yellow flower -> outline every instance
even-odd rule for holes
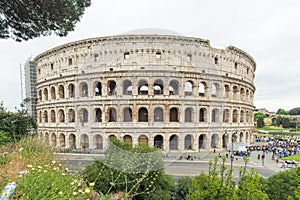
[[[6,194],[6,192],[3,191],[2,194],[4,197]]]
[[[40,166],[37,167],[40,169],[42,169],[42,167]]]
[[[27,165],[28,168],[32,168],[34,166],[30,165]]]
[[[64,193],[61,191],[60,190],[59,195],[62,195]]]
[[[80,189],[77,191],[80,193],[85,193]]]
[[[53,160],[52,163],[53,164],[55,164],[57,162]]]
[[[71,182],[71,185],[74,185],[74,182]]]
[[[62,172],[62,176],[65,176],[67,174],[63,173]]]
[[[89,186],[93,187],[94,185],[95,187],[95,183],[93,182],[88,184],[90,185]]]
[[[42,171],[45,173],[48,171],[46,170]]]
[[[77,192],[73,192],[73,194],[75,197],[78,193]]]
[[[78,186],[81,186],[81,182],[78,182]]]
[[[85,191],[85,193],[89,194],[90,192],[89,188],[86,188]]]

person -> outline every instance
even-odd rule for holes
[[[260,154],[258,154],[257,159],[260,160]]]
[[[279,160],[277,156],[276,159],[276,164],[278,164]]]
[[[219,153],[219,158],[221,158],[221,153]]]
[[[216,150],[214,148],[214,153],[216,153]]]

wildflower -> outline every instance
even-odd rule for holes
[[[61,191],[60,190],[59,195],[62,195],[64,193]]]
[[[45,173],[48,171],[46,170],[42,171]]]
[[[34,166],[30,165],[27,165],[28,168],[32,168]]]
[[[67,171],[69,171],[69,169],[67,168],[64,169]]]
[[[19,150],[19,152],[22,152],[23,151],[23,147],[22,146]]]
[[[77,192],[73,192],[73,194],[75,197],[78,193]]]
[[[58,169],[55,167],[52,169],[55,171]]]
[[[80,189],[79,188],[78,192],[84,194],[84,192]]]
[[[4,197],[7,193],[3,191],[2,194]]]
[[[60,167],[63,165],[59,164]]]
[[[89,186],[93,187],[94,185],[95,187],[95,183],[93,182],[88,184],[90,185]]]
[[[89,194],[90,192],[89,188],[86,188],[85,191],[85,193]]]
[[[74,185],[74,182],[71,182],[71,185]]]
[[[53,160],[52,163],[53,164],[55,164],[57,162]]]
[[[42,169],[42,167],[40,166],[37,167],[40,169]]]
[[[78,186],[81,186],[81,182],[78,182]]]

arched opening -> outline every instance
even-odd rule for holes
[[[219,136],[217,134],[213,134],[211,138],[211,148],[219,148]]]
[[[163,136],[159,135],[156,135],[154,138],[154,146],[160,149],[163,149]]]
[[[169,95],[178,95],[179,93],[179,85],[178,81],[174,80],[172,80],[169,85]]]
[[[116,95],[117,94],[116,91],[116,82],[112,80],[108,81],[108,95]]]
[[[87,123],[88,121],[88,113],[87,109],[83,108],[79,110],[81,111],[79,113],[80,121],[82,123]]]
[[[39,89],[38,96],[39,101],[42,101],[42,91],[40,90]]]
[[[96,108],[95,111],[95,122],[102,122],[102,112],[100,108]]]
[[[114,108],[109,108],[108,113],[108,122],[117,122],[117,116],[116,109]]]
[[[138,84],[138,94],[141,95],[148,95],[148,85],[147,81],[143,80],[140,80]]]
[[[179,122],[178,111],[178,109],[174,107],[170,109],[170,122]]]
[[[206,96],[206,87],[207,87],[205,82],[200,82],[199,85],[199,96],[203,96],[202,97]]]
[[[128,107],[126,107],[125,109],[124,107],[123,114],[124,114],[123,117],[123,121],[126,122],[132,122],[132,109]]]
[[[246,101],[249,101],[249,91],[250,90],[246,89]]]
[[[240,122],[244,122],[244,110],[241,110],[240,113]]]
[[[48,101],[48,89],[46,87],[43,92],[45,102],[46,101]]]
[[[110,142],[111,141],[118,139],[117,138],[116,136],[112,134],[111,136],[110,134],[108,138]]]
[[[143,107],[139,109],[138,114],[138,121],[141,122],[148,122],[148,110],[145,108]]]
[[[50,121],[51,123],[55,123],[56,121],[55,111],[53,110],[51,110],[50,115]]]
[[[238,90],[237,86],[233,86],[233,98],[234,100],[238,100]]]
[[[153,86],[154,94],[154,95],[158,95],[163,94],[163,81],[161,80],[156,80],[154,83],[154,88]]]
[[[80,96],[83,97],[87,97],[88,95],[88,87],[87,83],[84,82],[80,84]]]
[[[65,135],[64,134],[60,134],[59,137],[59,141],[60,147],[65,147],[66,146],[65,143]]]
[[[101,82],[96,82],[95,87],[95,96],[101,96],[102,94],[102,86]]]
[[[225,99],[230,99],[230,87],[227,85],[225,85],[224,88],[225,95],[223,95],[227,98]]]
[[[225,109],[223,112],[223,122],[225,123],[229,123],[229,119],[230,115],[229,109]]]
[[[250,133],[246,132],[246,141],[244,142],[249,143],[249,134]]]
[[[184,149],[187,150],[192,150],[193,148],[193,139],[192,135],[189,134],[185,136],[184,141]]]
[[[240,91],[240,100],[245,101],[245,92],[244,88],[241,88]]]
[[[186,81],[185,84],[184,93],[185,91],[185,96],[191,96],[193,93],[193,82],[191,81]]]
[[[123,138],[124,142],[129,144],[132,145],[132,137],[129,135],[125,135]]]
[[[42,117],[43,119],[42,112],[43,111],[39,111],[38,114],[38,118],[40,123],[42,123]]]
[[[227,133],[225,133],[224,135],[223,133],[222,140],[222,147],[225,148],[226,148],[229,141],[229,138]]]
[[[55,88],[53,85],[50,90],[51,98],[53,100],[57,99],[56,98],[56,93]]]
[[[123,81],[123,95],[132,95],[132,82],[128,80],[124,80],[126,81]]]
[[[60,123],[63,122],[65,122],[65,115],[63,110],[61,108],[58,112],[58,118]]]
[[[186,108],[185,111],[185,122],[192,122],[193,121],[193,117],[192,114],[193,116],[193,112],[192,108]]]
[[[199,111],[199,122],[207,122],[207,110],[205,108],[201,108]]]
[[[233,133],[232,136],[232,141],[234,142],[238,142],[238,137],[237,133]]]
[[[232,119],[234,123],[238,122],[238,112],[235,108],[235,110],[233,110],[233,114]]]
[[[68,89],[69,98],[74,98],[75,96],[75,88],[74,84],[69,84]]]
[[[49,133],[46,132],[45,135],[45,143],[49,145]]]
[[[103,140],[102,136],[97,134],[97,135],[94,136],[94,149],[97,149],[102,150],[103,148]]]
[[[239,138],[239,142],[244,142],[244,136],[243,132],[240,132]]]
[[[75,111],[73,109],[69,109],[68,112],[68,122],[71,123],[75,122]]]
[[[65,94],[64,87],[63,85],[59,85],[58,90],[59,97],[60,99],[64,99],[65,98]]]
[[[56,138],[56,134],[54,133],[52,133],[51,138],[51,145],[55,147],[57,146]]]
[[[250,112],[248,111],[246,111],[246,122],[249,123],[250,122],[249,118],[250,120]]]
[[[205,134],[201,134],[199,137],[199,149],[205,149],[207,140],[207,138]]]
[[[164,113],[162,108],[158,107],[154,109],[154,121],[157,122],[163,122],[164,120]]]
[[[169,139],[169,149],[172,150],[178,150],[178,136],[174,134],[175,135],[171,135]]]
[[[48,123],[48,112],[45,110],[43,114],[43,121],[46,123]]]
[[[213,97],[217,97],[217,91],[216,84],[212,84],[211,93],[212,98]]]
[[[215,108],[215,109],[212,110],[212,122],[219,122],[219,110]]]
[[[146,135],[143,135],[139,136],[138,140],[138,144],[144,145],[148,145],[148,137]]]
[[[69,137],[69,145],[72,149],[76,149],[76,138],[75,134],[70,134]]]
[[[80,148],[87,149],[89,148],[89,137],[85,134],[83,134],[83,136],[82,134],[80,138],[81,142],[80,140],[80,146],[81,144]]]

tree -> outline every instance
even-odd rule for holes
[[[296,107],[298,108],[294,108],[289,111],[289,115],[300,115],[300,107]]]
[[[285,110],[280,108],[280,110],[279,108],[276,114],[279,115],[286,115],[289,113]]]
[[[264,119],[266,117],[265,114],[261,113],[262,112],[258,112],[254,114],[254,121],[257,121],[259,117],[262,117]]]
[[[283,118],[282,123],[282,127],[285,128],[289,128],[290,126],[290,119],[288,118]]]
[[[0,38],[12,38],[17,41],[21,41],[35,38],[41,36],[41,35],[46,36],[54,33],[59,36],[66,36],[68,32],[73,31],[76,23],[80,21],[80,17],[84,14],[85,8],[89,7],[92,1],[88,0],[20,0],[16,1],[8,0],[0,0]]]
[[[265,125],[263,117],[259,116],[261,117],[258,117],[257,122],[257,127],[260,128],[264,127]]]

